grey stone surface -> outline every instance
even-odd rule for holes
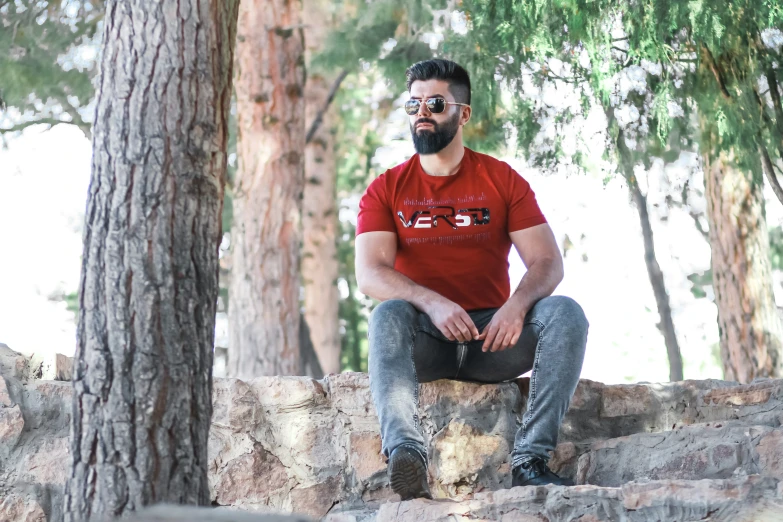
[[[170,505],[161,504],[144,509],[129,517],[115,519],[116,521],[131,522],[312,522],[310,518],[299,515],[269,514],[249,513],[236,510]]]
[[[783,380],[767,380],[744,386],[720,381],[687,381],[680,383],[611,386],[581,380],[561,431],[561,441],[549,464],[555,471],[594,485],[566,489],[526,488],[511,490],[508,457],[525,402],[526,380],[499,385],[481,385],[451,381],[423,384],[420,392],[422,425],[429,451],[430,486],[437,500],[431,513],[401,504],[390,490],[366,374],[344,373],[319,380],[303,377],[273,377],[251,380],[215,379],[209,450],[209,484],[213,506],[259,512],[297,513],[334,522],[368,522],[412,509],[424,520],[438,520],[439,513],[459,508],[485,520],[541,520],[535,510],[546,508],[550,522],[582,516],[574,520],[637,520],[625,502],[649,502],[638,512],[696,516],[704,506],[739,514],[737,502],[757,506],[782,495],[777,481],[783,478]],[[34,521],[42,512],[48,521],[62,520],[62,492],[70,466],[68,442],[72,392],[70,382],[24,380],[25,358],[0,348],[0,498],[0,521],[10,512]],[[714,479],[691,491],[714,499],[689,507],[670,499],[686,497],[688,479]],[[645,490],[639,480],[657,480],[655,489]],[[467,514],[452,513],[452,520],[467,520]],[[747,499],[723,505],[721,498]]]
[[[760,475],[783,479],[783,467],[780,460],[783,455],[783,429],[760,426],[723,425],[716,424],[686,426],[669,432],[638,434],[594,443],[586,453],[580,457],[577,478],[578,483],[606,486],[619,486],[630,481],[669,479],[685,479],[689,480],[729,478],[739,475]]]
[[[460,502],[444,500],[418,500],[385,504],[379,509],[375,522],[467,521],[532,522],[578,521],[583,522],[647,522],[708,520],[712,522],[777,522],[783,506],[777,479],[753,476],[729,480],[663,481],[627,484],[620,488],[592,486],[558,487],[522,487],[477,494],[473,499]]]

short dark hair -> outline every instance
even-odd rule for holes
[[[441,59],[432,59],[415,63],[406,70],[407,88],[409,92],[414,81],[426,81],[432,79],[446,81],[449,85],[449,89],[454,97],[456,102],[470,104],[471,94],[470,78],[466,70],[458,64],[452,61]]]

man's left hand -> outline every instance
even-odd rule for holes
[[[517,342],[522,332],[524,319],[527,311],[512,298],[504,304],[495,314],[490,322],[479,335],[478,340],[485,340],[481,350],[484,352],[490,351],[492,352],[501,351],[514,346]]]

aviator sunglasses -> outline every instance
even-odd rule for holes
[[[457,105],[470,107],[468,104],[453,102],[449,102],[442,98],[432,97],[433,98],[428,98],[424,101],[430,113],[437,114],[443,113],[447,105]],[[410,99],[404,103],[404,111],[409,115],[413,115],[418,114],[422,101],[418,99]]]

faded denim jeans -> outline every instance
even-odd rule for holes
[[[419,384],[440,379],[450,379],[483,383],[497,383],[512,380],[532,369],[527,409],[516,434],[511,460],[512,468],[534,457],[549,460],[549,452],[555,448],[560,425],[576,387],[583,363],[588,329],[588,322],[581,307],[571,297],[551,296],[539,300],[525,317],[522,333],[516,345],[499,352],[481,352],[483,341],[460,342],[447,340],[426,315],[404,300],[391,300],[380,303],[371,314],[369,330],[369,372],[371,392],[380,423],[383,453],[387,458],[399,445],[406,445],[421,453],[426,463],[427,453],[420,427],[418,408]],[[468,312],[480,332],[489,323],[497,309],[486,309]]]

